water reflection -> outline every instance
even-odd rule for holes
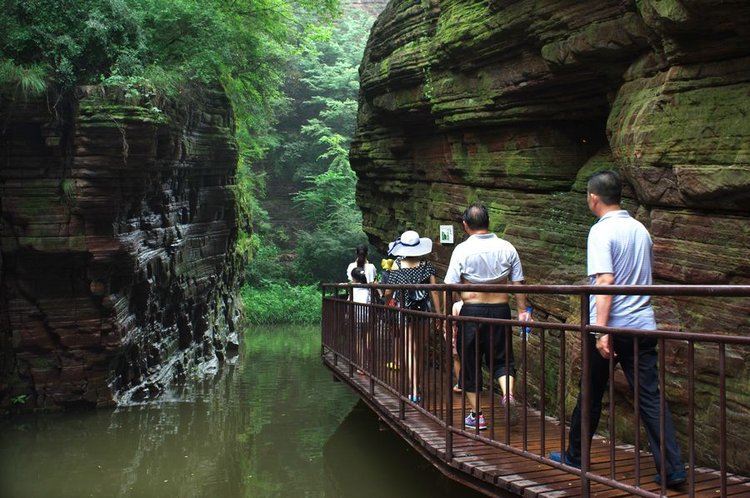
[[[189,382],[160,403],[87,413],[23,417],[2,424],[0,444],[0,497],[71,496],[165,496],[200,497],[329,496],[333,497],[456,496],[467,494],[433,469],[392,433],[379,431],[376,418],[361,404],[354,408],[357,400],[342,384],[334,383],[319,361],[319,329],[315,327],[287,327],[248,330],[236,365],[228,365],[211,381]]]
[[[366,498],[428,496],[437,498],[446,497],[473,497],[477,495],[466,488],[443,476],[389,429],[379,427],[377,418],[367,406],[360,402],[353,409],[325,444],[323,451],[325,471],[327,479],[326,496]]]

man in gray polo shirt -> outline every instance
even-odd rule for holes
[[[652,285],[652,241],[646,228],[620,207],[622,184],[618,174],[610,170],[594,174],[588,181],[587,200],[589,208],[600,220],[590,228],[587,248],[588,274],[593,285]],[[599,335],[588,342],[591,352],[591,407],[589,437],[593,436],[600,420],[602,396],[608,387],[609,359],[612,354],[620,363],[632,390],[634,382],[634,350],[632,337],[618,334]],[[656,339],[642,336],[639,340],[639,399],[641,416],[647,432],[650,447],[656,462],[657,469],[661,468],[659,408],[660,398],[658,381]],[[590,323],[599,326],[655,330],[656,324],[649,296],[596,295],[590,298]],[[686,478],[669,408],[665,407],[665,443],[667,487],[682,485]],[[581,464],[581,394],[572,415],[569,446],[564,456],[565,463],[576,466]],[[556,451],[550,454],[551,460],[563,461],[563,455]]]
[[[447,284],[469,283],[474,284],[505,284],[522,285],[524,278],[519,256],[513,245],[489,232],[489,213],[484,205],[475,202],[464,211],[462,223],[464,230],[469,236],[467,240],[457,245],[453,252],[445,278]],[[510,411],[514,409],[513,387],[514,365],[511,337],[507,336],[508,345],[506,349],[506,326],[490,326],[473,322],[462,322],[457,340],[457,347],[461,361],[461,370],[467,399],[471,411],[464,421],[467,427],[483,430],[488,427],[477,401],[477,394],[482,388],[481,364],[477,366],[477,347],[489,369],[492,361],[492,379],[497,379],[504,394],[500,404],[508,404]],[[463,303],[460,316],[510,319],[509,295],[505,293],[475,292],[460,292]],[[519,320],[529,320],[530,316],[526,309],[526,296],[521,293],[515,293]]]

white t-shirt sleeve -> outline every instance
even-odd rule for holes
[[[452,310],[452,315],[457,316],[459,315],[463,305],[463,301],[457,301],[453,303]]]
[[[606,273],[614,273],[610,242],[610,238],[600,230],[596,230],[593,226],[589,233],[587,245],[587,274],[590,276]]]
[[[365,268],[365,272],[367,280],[368,283],[372,283],[376,281],[377,275],[377,273],[376,268],[374,264],[368,263]]]
[[[512,254],[510,258],[510,281],[515,282],[523,281],[524,277],[521,263],[520,258],[515,248],[513,248]]]
[[[461,283],[461,279],[460,248],[456,247],[451,256],[450,262],[444,279],[444,283],[449,284],[457,284]]]
[[[348,282],[352,282],[351,272],[354,267],[355,267],[355,263],[350,263],[347,268],[346,275],[346,281]]]

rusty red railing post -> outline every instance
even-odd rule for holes
[[[325,285],[321,284],[320,288],[321,294],[321,339],[320,351],[321,357],[324,356],[325,345],[326,341],[326,329],[325,331],[326,323],[326,317],[325,294]]]
[[[635,373],[633,390],[634,390],[634,429],[635,460],[635,478],[636,486],[640,487],[641,472],[640,443],[640,358],[640,345],[638,337],[633,337],[633,361],[634,365],[633,368]]]
[[[490,405],[489,408],[489,436],[491,440],[495,440],[495,432],[496,428],[494,395],[495,381],[499,383],[499,379],[495,379],[495,369],[496,367],[494,358],[495,346],[494,341],[495,331],[498,330],[496,326],[490,325],[489,328],[489,351],[493,352],[489,356],[489,368],[491,384],[491,388],[489,398]]]
[[[589,303],[590,299],[588,294],[581,294],[581,301],[580,326],[582,359],[581,384],[581,404],[580,408],[581,420],[581,485],[583,497],[588,497],[590,492],[590,485],[588,476],[590,465],[590,443],[589,434],[591,402],[591,361],[589,345],[589,334],[588,330],[589,318]]]
[[[511,375],[510,364],[510,358],[513,345],[512,342],[512,327],[506,323],[503,327],[504,332],[505,364],[505,376],[504,389],[501,388],[502,395],[504,400],[504,412],[505,420],[504,441],[506,445],[510,445],[511,440],[510,435],[512,422],[513,412],[510,401],[510,379]],[[479,347],[479,343],[477,339],[477,348]],[[479,364],[478,358],[476,363]],[[490,393],[494,392],[491,389]]]
[[[527,401],[528,399],[528,390],[527,386],[528,374],[527,343],[526,325],[520,325],[521,332],[522,362],[523,363],[522,378],[523,404],[524,409],[522,411],[523,435],[523,450],[528,452],[528,411],[526,408],[528,405]]]
[[[353,288],[349,283],[348,294],[349,303],[348,308],[349,312],[348,315],[349,319],[348,336],[349,336],[348,343],[348,353],[349,377],[353,377],[354,373],[354,353],[355,349],[354,345],[355,339],[355,306],[353,296]]]
[[[368,349],[369,365],[368,369],[370,385],[370,395],[374,397],[375,389],[376,361],[376,356],[375,352],[378,328],[376,324],[379,324],[378,315],[381,309],[372,307],[371,303],[367,306],[367,321],[366,344]],[[372,301],[372,296],[377,290],[373,288],[370,288],[370,302]]]
[[[443,313],[445,324],[445,358],[448,375],[446,375],[445,386],[446,393],[445,400],[445,461],[450,462],[453,458],[453,322],[450,318],[453,308],[453,297],[450,290],[445,290],[445,305],[443,308]]]
[[[540,351],[539,355],[540,359],[540,397],[539,401],[540,421],[540,455],[546,455],[546,405],[545,407],[546,399],[546,330],[542,328],[540,331]]]
[[[688,485],[688,494],[691,498],[695,496],[695,402],[695,374],[694,370],[695,358],[695,349],[693,341],[688,341],[688,391],[689,401],[688,432],[689,454]]]
[[[399,418],[401,420],[405,420],[405,412],[406,404],[404,399],[406,395],[407,373],[406,371],[408,367],[407,360],[407,341],[405,309],[405,290],[401,289],[399,304],[399,323],[401,342],[402,343],[400,359],[400,371],[399,369],[400,383]]]
[[[477,324],[475,331],[474,344],[474,377],[475,383],[473,387],[475,392],[474,397],[475,401],[474,412],[476,419],[475,427],[474,431],[476,436],[479,436],[480,430],[479,418],[482,412],[482,404],[481,390],[482,376],[480,350],[482,335],[487,332],[486,328],[482,327],[482,324]],[[490,390],[490,395],[492,395],[492,390]]]
[[[719,453],[720,469],[720,486],[721,496],[727,496],[727,444],[726,431],[727,427],[726,414],[727,397],[726,394],[726,346],[724,342],[719,342],[719,393],[720,425],[720,449]]]
[[[331,314],[332,312],[331,337],[334,366],[338,366],[339,350],[339,335],[340,337],[339,328],[339,310],[338,295],[339,293],[338,288],[334,287],[332,292],[332,305]]]
[[[453,433],[452,429],[453,421],[453,382],[452,359],[452,346],[453,324],[449,317],[452,312],[452,298],[450,290],[445,291],[444,307],[445,341],[445,353],[444,358],[446,375],[445,386],[446,391],[444,417],[445,415],[445,456],[447,463],[453,459]]]
[[[615,386],[614,377],[615,367],[614,344],[614,337],[611,336],[610,344],[613,351],[608,361],[609,397],[609,418],[608,422],[609,442],[610,466],[610,479],[615,480],[616,470],[616,458],[615,439],[616,435],[615,418],[616,405],[615,404]]]
[[[560,423],[559,427],[560,449],[562,455],[566,450],[566,424],[565,426],[566,416],[565,396],[566,390],[566,359],[567,331],[563,330],[560,338],[558,362],[558,376],[559,380],[558,397],[558,415]]]
[[[666,427],[665,408],[666,404],[665,381],[666,372],[665,371],[665,359],[666,353],[665,346],[665,342],[663,338],[658,338],[658,366],[659,398],[659,454],[658,458],[661,463],[660,468],[661,490],[662,494],[666,494],[667,488],[666,440]]]

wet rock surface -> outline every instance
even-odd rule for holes
[[[408,227],[437,240],[440,224],[451,224],[460,235],[459,215],[469,202],[480,199],[490,207],[492,229],[515,244],[521,254],[528,283],[585,283],[585,238],[594,219],[585,204],[585,180],[595,171],[612,168],[620,170],[627,182],[625,206],[650,229],[654,242],[655,276],[658,283],[750,284],[747,250],[750,240],[750,3],[739,1],[697,0],[621,0],[571,1],[434,0],[419,2],[391,1],[375,25],[363,61],[358,127],[350,157],[360,180],[357,194],[369,236],[380,248]],[[750,333],[750,301],[735,299],[655,298],[660,328],[741,333]],[[718,421],[717,347],[699,346],[696,352],[697,441],[701,463],[717,464]],[[743,362],[734,362],[728,372],[729,459],[737,469],[750,470],[750,460],[741,448],[750,438],[748,427],[750,377]],[[683,437],[687,427],[687,345],[675,343],[667,345],[667,394]],[[574,299],[534,296],[539,318],[577,322],[578,304]],[[632,406],[624,378],[618,376],[618,438],[632,439]],[[569,339],[568,415],[577,392],[578,336]],[[453,246],[437,246],[433,256],[438,267],[445,268]],[[547,386],[556,386],[559,374],[549,362]],[[743,358],[748,351],[728,346],[728,358]],[[552,388],[548,407],[557,399]]]
[[[2,260],[0,318],[2,349],[0,368],[0,406],[13,404],[46,409],[99,406],[157,395],[174,378],[213,370],[237,341],[235,295],[240,265],[233,248],[237,235],[233,186],[237,156],[231,109],[224,94],[207,90],[180,108],[159,109],[98,87],[80,88],[75,98],[57,101],[54,97],[0,102],[0,190],[2,194],[0,248]]]

